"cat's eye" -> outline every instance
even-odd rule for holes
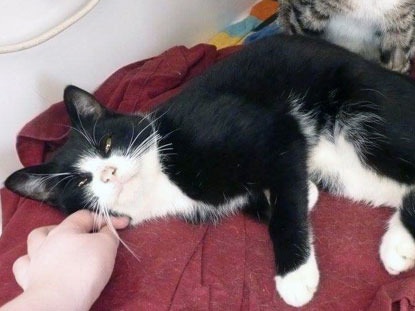
[[[110,135],[106,138],[104,150],[105,154],[108,154],[110,152],[112,144],[112,136]]]
[[[77,186],[80,187],[84,186],[86,183],[87,185],[88,179],[89,178],[85,178],[79,182]]]

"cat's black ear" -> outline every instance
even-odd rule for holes
[[[51,205],[56,205],[56,200],[57,196],[56,189],[53,187],[63,178],[67,177],[60,174],[54,174],[53,164],[40,164],[42,165],[33,166],[21,169],[12,174],[6,179],[5,184],[6,188],[22,196],[32,199],[44,202]]]
[[[72,123],[73,124],[81,123],[83,119],[91,119],[95,120],[104,115],[106,109],[96,100],[94,96],[87,92],[75,86],[71,85],[65,88],[64,93],[64,101],[69,115]]]

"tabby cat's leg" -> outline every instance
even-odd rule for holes
[[[397,210],[390,220],[387,231],[383,237],[380,248],[380,256],[386,270],[391,274],[398,274],[412,268],[415,264],[415,191],[412,191],[404,197],[402,204],[401,209]]]
[[[404,73],[408,72],[410,68],[410,62],[411,54],[413,50],[415,42],[415,28],[412,19],[408,20],[404,19],[397,24],[394,24],[387,29],[383,34],[381,38],[380,56],[380,60],[383,66],[391,70]]]
[[[308,202],[309,184],[307,180],[306,163],[301,159],[306,156],[304,151],[302,154],[291,154],[291,161],[295,163],[293,166],[279,166],[277,182],[274,189],[271,189],[270,199],[272,212],[269,227],[269,232],[273,245],[277,270],[277,275],[275,278],[277,290],[286,303],[298,307],[308,303],[312,298],[317,288],[319,281],[319,273],[312,242],[312,235],[308,215]]]
[[[312,1],[300,1],[299,3],[295,1],[282,1],[280,9],[280,14],[278,18],[285,32],[289,34],[302,34],[320,36],[323,32],[328,23],[329,19],[328,11],[315,5],[317,4]]]

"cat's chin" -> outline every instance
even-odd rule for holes
[[[114,190],[112,203],[107,205],[111,206],[110,211],[115,214],[119,215],[123,215],[131,217],[130,213],[135,207],[136,209],[137,196],[139,192],[138,180],[137,173],[125,181],[121,183],[117,184]]]

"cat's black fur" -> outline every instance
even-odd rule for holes
[[[249,193],[249,203],[245,208],[253,215],[268,218],[270,235],[273,243],[278,275],[283,276],[301,266],[310,256],[310,232],[307,205],[309,171],[307,167],[308,152],[321,134],[334,140],[337,132],[351,124],[357,127],[347,127],[346,137],[355,147],[365,165],[380,174],[403,184],[414,184],[415,178],[415,83],[407,77],[385,70],[343,49],[322,41],[301,37],[276,36],[262,40],[208,69],[205,74],[194,79],[182,92],[159,107],[153,114],[154,125],[161,137],[159,145],[171,144],[170,156],[162,157],[165,173],[189,198],[214,205],[222,204],[232,197]],[[149,122],[140,116],[121,116],[96,106],[97,114],[81,117],[86,131],[103,139],[110,131],[115,135],[113,143],[129,145],[131,123],[144,129]],[[71,212],[84,206],[82,195],[77,195],[76,185],[84,176],[58,184],[45,198],[29,192],[20,186],[28,180],[24,170],[13,174],[6,182],[7,187],[23,195],[47,201]],[[68,142],[48,165],[33,170],[39,173],[49,173],[76,170],[70,165],[90,147],[78,131],[72,131]],[[80,128],[79,116],[73,106],[81,91],[71,87],[66,90],[66,102],[74,126]],[[412,227],[414,220],[412,195],[403,200],[406,207],[401,214],[404,224]],[[303,115],[311,115],[315,123],[314,133],[308,137],[299,119]],[[298,105],[297,118],[292,105]],[[270,196],[266,198],[263,190],[269,190]],[[103,151],[100,143],[97,149]]]
[[[248,191],[256,194],[256,199],[263,202],[263,189],[271,189],[271,204],[276,203],[277,208],[271,208],[270,231],[276,255],[279,273],[283,274],[295,268],[307,257],[308,233],[306,181],[309,177],[306,170],[307,141],[302,134],[297,121],[289,114],[290,108],[287,104],[291,93],[304,94],[304,112],[313,111],[320,130],[334,131],[334,124],[340,113],[355,115],[367,113],[380,114],[385,121],[378,123],[374,120],[350,131],[349,136],[352,141],[355,136],[364,136],[375,142],[361,149],[365,163],[381,174],[406,184],[413,184],[415,180],[415,84],[411,79],[396,73],[391,73],[340,48],[315,40],[293,37],[278,36],[253,44],[240,53],[207,70],[205,74],[195,79],[185,91],[170,100],[158,110],[158,116],[164,115],[157,129],[162,136],[177,128],[166,140],[174,145],[174,151],[180,157],[169,157],[166,166],[169,177],[192,198],[215,204],[223,203],[225,197],[231,197]],[[253,200],[251,208],[257,204]]]

